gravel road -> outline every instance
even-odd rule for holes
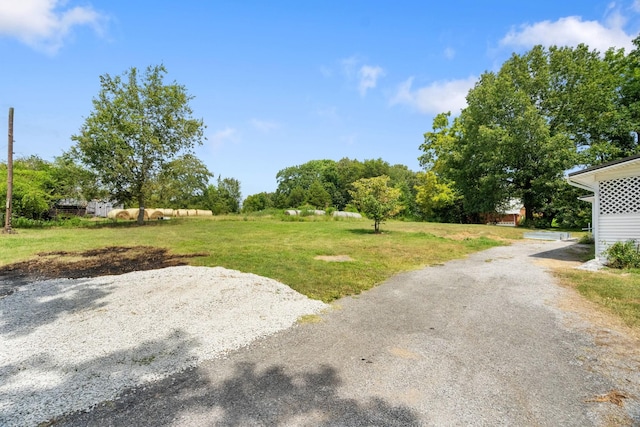
[[[261,426],[272,425],[295,426],[569,426],[640,425],[640,358],[638,342],[618,331],[587,319],[575,307],[581,301],[572,291],[558,286],[543,263],[560,257],[572,243],[558,242],[525,242],[481,252],[461,260],[396,276],[385,283],[358,296],[343,299],[318,316],[319,322],[304,322],[272,334],[258,337],[246,346],[143,385],[127,389],[90,410],[57,418],[55,426]],[[158,342],[158,348],[173,348],[170,338]],[[619,407],[606,397],[624,396]],[[5,340],[7,333],[4,325],[0,330]],[[180,339],[193,341],[189,333]]]

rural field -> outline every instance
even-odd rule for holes
[[[522,238],[522,230],[481,225],[462,225],[404,222],[389,222],[383,225],[381,234],[374,234],[369,220],[328,220],[313,218],[296,221],[284,221],[278,218],[227,216],[201,219],[191,218],[149,223],[141,228],[127,222],[113,225],[44,229],[20,229],[16,235],[5,235],[0,241],[0,267],[20,261],[41,259],[48,270],[56,263],[75,263],[78,269],[100,257],[100,264],[117,264],[123,252],[114,248],[134,248],[126,252],[132,268],[139,264],[141,269],[163,265],[158,258],[171,258],[174,264],[179,256],[182,263],[199,266],[218,266],[273,278],[312,298],[327,302],[346,295],[356,294],[381,282],[396,273],[437,264],[497,245],[509,245],[509,240]],[[340,257],[349,261],[331,262],[332,257]]]
[[[382,234],[374,234],[371,221],[354,219],[332,220],[314,217],[292,218],[261,216],[219,216],[207,218],[188,218],[146,223],[142,228],[128,222],[91,224],[81,227],[64,227],[41,229],[19,229],[16,235],[3,235],[0,241],[0,276],[9,277],[18,270],[33,277],[76,277],[119,273],[185,264],[197,266],[218,266],[272,278],[309,297],[327,302],[371,288],[397,273],[438,264],[498,245],[508,245],[522,237],[526,229],[480,225],[468,225],[391,221],[382,225]],[[555,269],[555,273],[563,285],[572,287],[604,310],[617,315],[630,327],[640,331],[640,273],[633,271],[612,271],[596,273],[585,271]]]

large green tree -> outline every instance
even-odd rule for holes
[[[462,197],[464,210],[470,220],[478,220],[483,212],[499,211],[514,198],[521,199],[527,210],[527,219],[531,221],[536,214],[544,214],[548,223],[557,215],[563,215],[563,222],[576,222],[572,218],[582,217],[578,200],[569,204],[562,175],[565,171],[575,166],[595,164],[637,153],[637,139],[632,133],[638,126],[633,116],[635,93],[633,55],[625,56],[623,51],[612,49],[602,54],[581,44],[574,48],[537,46],[524,54],[515,54],[501,66],[500,71],[484,73],[467,97],[467,107],[450,123],[448,114],[441,114],[434,119],[432,131],[425,134],[421,164],[438,178],[451,184]]]
[[[101,89],[97,97],[93,99],[93,110],[77,134],[71,137],[76,143],[73,151],[79,160],[98,176],[102,185],[107,188],[114,199],[121,202],[136,201],[140,209],[137,223],[142,224],[144,216],[142,210],[157,178],[167,163],[181,155],[190,152],[196,144],[202,144],[204,126],[202,120],[193,118],[189,102],[192,98],[183,86],[174,82],[168,84],[163,81],[167,70],[163,65],[149,66],[141,77],[135,67],[130,69],[121,76],[113,77],[107,74],[100,77]]]

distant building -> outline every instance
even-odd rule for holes
[[[510,226],[517,227],[525,216],[525,209],[521,201],[517,199],[511,199],[507,205],[497,211],[498,212],[484,214],[482,217],[485,223],[503,226]]]
[[[124,205],[120,204],[116,205],[112,201],[100,200],[95,200],[88,202],[86,210],[87,215],[91,215],[97,217],[107,218],[109,212],[114,209],[122,209]]]
[[[106,218],[109,211],[118,208],[122,208],[122,204],[116,205],[111,201],[101,200],[97,200],[95,199],[89,202],[82,200],[67,198],[69,199],[62,199],[57,202],[49,214],[51,217],[70,216],[93,216]]]
[[[74,216],[85,216],[86,214],[87,202],[82,200],[68,198],[59,200],[53,207],[49,214],[51,218]]]
[[[592,204],[592,223],[596,257],[602,259],[604,251],[612,244],[619,241],[636,240],[640,241],[640,154],[630,157],[602,164],[569,174],[567,178],[569,184],[593,192],[593,194],[580,198]]]

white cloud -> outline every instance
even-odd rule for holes
[[[359,82],[358,88],[361,96],[365,96],[368,89],[372,89],[376,87],[378,79],[385,75],[384,71],[380,66],[375,66],[363,65],[358,72]]]
[[[253,127],[258,130],[264,133],[268,133],[269,132],[277,129],[281,127],[278,123],[269,121],[254,119],[253,118],[250,122]]]
[[[640,12],[640,0],[634,0],[633,4],[632,5],[632,10],[634,10],[636,12]]]
[[[353,56],[340,61],[343,73],[351,83],[357,80],[357,87],[361,96],[365,96],[368,90],[376,87],[379,79],[386,74],[381,66],[364,64],[363,60],[357,56]]]
[[[450,47],[446,47],[448,48],[445,48],[444,53],[445,58],[450,60],[454,58],[456,53],[454,49]]]
[[[615,8],[608,16],[605,24],[595,21],[584,21],[578,16],[573,16],[561,18],[556,21],[544,21],[528,25],[523,25],[516,29],[512,29],[499,43],[503,46],[507,46],[529,48],[538,44],[549,46],[553,45],[574,47],[581,43],[588,45],[592,49],[596,49],[603,52],[612,47],[628,50],[632,49],[632,40],[633,36],[626,33],[623,28],[626,23],[626,18]],[[638,6],[637,0],[634,6]]]
[[[2,0],[0,4],[0,35],[12,37],[17,39],[33,48],[54,55],[63,45],[65,40],[69,35],[73,27],[84,25],[91,26],[97,33],[101,34],[103,22],[107,19],[90,7],[84,7],[78,6],[62,10],[61,7],[65,5],[66,0],[28,0],[12,1]]]
[[[341,63],[344,74],[350,79],[353,78],[356,72],[358,63],[361,62],[356,56],[354,56],[341,60]]]
[[[208,138],[211,142],[211,144],[214,150],[218,150],[227,142],[231,141],[232,142],[237,139],[237,133],[236,129],[228,127],[224,129],[216,132]]]
[[[391,100],[391,105],[402,104],[410,106],[425,114],[437,114],[443,112],[451,111],[455,115],[462,109],[466,107],[466,96],[471,88],[475,85],[477,78],[471,77],[464,79],[435,82],[427,86],[412,90],[413,76],[401,84]]]

